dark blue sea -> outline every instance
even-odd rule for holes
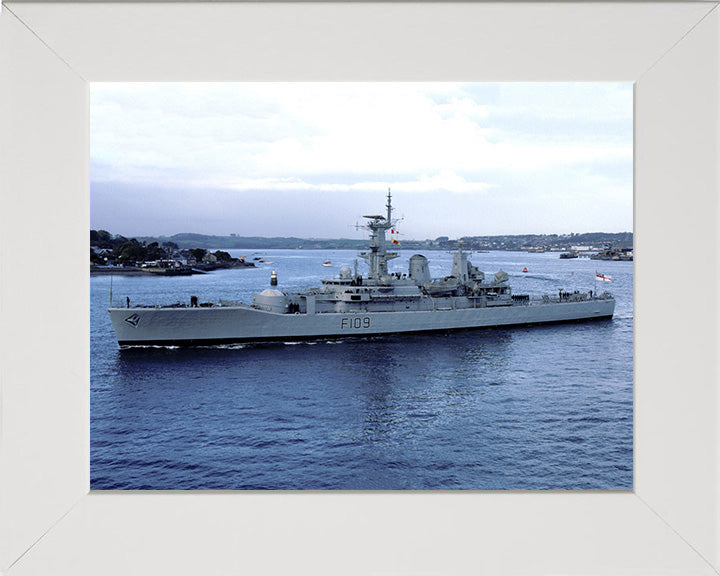
[[[538,295],[592,289],[595,270],[611,275],[613,281],[599,286],[614,293],[617,303],[614,319],[574,324],[348,340],[251,344],[188,349],[172,348],[119,349],[108,317],[111,277],[91,277],[91,489],[96,490],[140,489],[337,490],[629,490],[633,489],[633,262],[602,262],[586,259],[560,260],[557,253],[490,252],[474,254],[470,260],[488,275],[501,268],[509,273],[514,292]],[[234,269],[187,277],[112,277],[113,300],[124,304],[127,295],[133,304],[187,302],[195,294],[203,301],[241,299],[250,303],[252,294],[269,286],[270,271],[277,270],[281,290],[317,285],[322,277],[336,275],[341,265],[352,265],[355,251],[231,250],[232,254],[266,259],[255,269]],[[449,274],[452,256],[442,251],[428,251],[433,277]],[[389,264],[392,271],[406,271],[410,250]],[[320,265],[331,258],[333,269]]]

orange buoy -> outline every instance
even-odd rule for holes
[[[527,273],[528,271],[527,267],[524,267],[522,271],[523,273]]]

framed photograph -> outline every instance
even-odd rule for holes
[[[720,20],[716,2],[603,4],[483,3],[440,4],[288,3],[105,4],[9,2],[0,14],[0,81],[11,89],[2,92],[1,168],[4,209],[1,218],[2,369],[3,452],[0,569],[10,574],[262,571],[266,573],[450,574],[483,571],[504,574],[715,574],[720,564],[718,541],[717,402],[715,356],[718,340],[712,297],[719,287],[711,248],[717,245],[718,43]],[[634,266],[634,459],[632,492],[321,492],[105,493],[90,492],[88,223],[89,219],[89,85],[94,82],[131,81],[415,81],[634,82],[635,261]],[[700,294],[707,309],[689,312],[689,294]]]

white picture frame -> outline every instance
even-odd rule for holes
[[[9,575],[60,574],[256,573],[273,574],[717,574],[720,569],[720,434],[716,425],[720,404],[717,382],[718,322],[717,232],[720,134],[720,13],[715,2],[609,3],[195,3],[37,3],[6,2],[0,15],[0,181],[4,209],[0,215],[0,374],[2,411],[0,529],[0,571]],[[198,80],[533,81],[635,81],[635,442],[634,491],[619,493],[557,492],[265,493],[97,493],[89,491],[89,282],[88,81]]]

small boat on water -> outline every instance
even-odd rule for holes
[[[608,245],[604,250],[598,253],[591,255],[590,258],[594,260],[603,260],[626,261],[633,261],[633,250],[630,248],[622,248],[614,249]]]
[[[329,260],[327,260],[323,262],[322,266],[327,267],[332,267],[333,265],[331,261]]]

